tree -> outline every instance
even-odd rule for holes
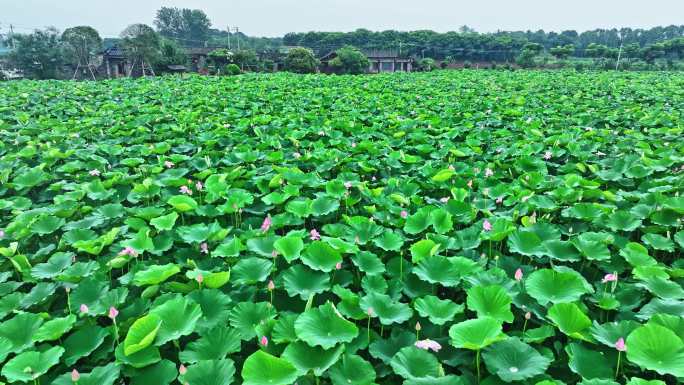
[[[18,35],[13,35],[15,48],[10,55],[10,60],[15,66],[23,71],[25,76],[37,79],[51,79],[58,78],[60,74],[60,69],[64,63],[63,48],[63,43],[59,32],[54,28],[48,28],[44,30],[37,30],[30,34]]]
[[[543,50],[542,45],[537,43],[528,43],[523,46],[522,51],[516,60],[521,67],[528,68],[534,66],[534,58],[540,54]]]
[[[181,9],[173,7],[162,7],[157,13],[154,23],[161,35],[168,38],[180,40],[183,45],[190,46],[201,46],[208,40],[211,27],[211,23],[208,17],[202,10],[185,8]]]
[[[559,59],[565,59],[567,58],[574,53],[575,49],[574,45],[570,44],[562,46],[557,46],[553,48],[549,49],[551,54]]]
[[[296,47],[289,51],[285,59],[284,63],[286,70],[297,73],[315,73],[319,64],[319,60],[315,57],[313,52],[309,49],[301,47]]]
[[[63,32],[61,38],[64,44],[65,53],[69,58],[72,64],[76,67],[75,71],[88,69],[94,78],[91,67],[92,60],[102,47],[102,40],[98,32],[93,28],[89,26],[78,26],[67,29]],[[74,76],[77,74],[74,71]]]
[[[367,57],[358,49],[352,46],[346,46],[336,51],[337,56],[330,61],[330,65],[338,71],[338,72],[346,74],[359,74],[364,73],[368,70],[370,63]]]
[[[233,61],[239,68],[244,70],[246,66],[249,70],[250,67],[255,68],[258,64],[258,58],[255,51],[250,49],[243,49],[236,52],[233,56]]]
[[[158,58],[154,63],[154,67],[161,72],[166,71],[170,65],[185,65],[187,61],[187,57],[183,51],[183,48],[174,41],[163,37],[160,42],[160,50]]]
[[[145,74],[146,65],[151,65],[160,59],[160,53],[161,43],[159,35],[150,27],[144,24],[134,24],[129,26],[121,33],[122,45],[127,55],[132,62],[128,76],[131,76],[133,70],[139,62],[144,76]]]

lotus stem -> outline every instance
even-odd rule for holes
[[[476,366],[478,385],[480,382],[481,377],[480,370],[480,349],[476,350]]]
[[[367,327],[368,341],[369,346],[370,344],[370,326],[371,318],[369,314],[368,318]]]
[[[618,351],[617,365],[616,366],[615,379],[617,379],[619,374],[620,367],[621,361],[621,351]]]

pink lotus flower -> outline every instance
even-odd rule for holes
[[[90,170],[89,173],[90,176],[100,176],[100,171],[96,169],[92,169],[94,170]]]
[[[79,308],[79,311],[82,313],[88,313],[89,311],[89,309],[87,305],[85,304],[81,304]]]
[[[352,142],[351,147],[354,148],[358,145],[354,142]]]
[[[515,280],[517,281],[521,281],[523,277],[523,272],[521,268],[519,268],[515,271],[514,276]]]
[[[127,246],[118,254],[121,255],[125,255],[132,256],[134,257],[138,255],[137,251],[131,247]]]
[[[406,210],[402,210],[400,214],[401,218],[406,219],[408,216],[408,212]]]
[[[181,376],[186,374],[187,373],[187,369],[182,363],[179,367],[178,371]]]
[[[627,350],[624,339],[621,337],[616,341],[615,346],[616,350],[620,351],[618,352],[623,352]]]
[[[119,313],[119,311],[114,307],[110,307],[109,309],[108,316],[110,319],[115,320],[117,317]]]
[[[324,136],[325,134],[325,132],[321,130],[321,131],[318,132],[319,137],[320,136]]]
[[[268,338],[266,336],[262,336],[260,340],[260,345],[264,347],[267,347],[268,343]]]
[[[617,274],[611,273],[607,274],[606,274],[602,280],[602,283],[615,282],[619,279],[618,278]]]
[[[343,263],[340,262],[336,263],[335,267],[338,271],[339,270],[342,268],[342,264]]]
[[[425,339],[425,340],[416,341],[415,346],[420,349],[427,350],[431,350],[435,352],[438,352],[443,347],[437,342],[429,339]]]
[[[499,197],[496,199],[496,203],[498,204],[501,204],[503,201],[503,197]]]
[[[494,175],[494,173],[490,168],[486,168],[485,171],[485,177],[489,177]]]
[[[350,189],[353,185],[352,186],[352,182],[346,181],[348,182],[344,182],[344,186],[346,189]]]
[[[367,310],[367,313],[369,317],[373,317],[374,315],[374,309],[371,307],[370,306]]]
[[[278,254],[279,253],[275,250],[274,249],[271,253],[271,257],[274,258],[276,258]]]
[[[531,319],[531,312],[526,312],[524,316],[526,320],[527,320]]]
[[[191,190],[186,186],[184,185],[180,187],[180,193],[188,195],[192,195],[192,190]]]
[[[543,157],[545,160],[549,160],[551,159],[553,155],[551,151],[546,151],[543,156]]]
[[[203,187],[203,184],[199,181],[197,182],[196,182],[195,186],[198,191],[202,191]]]
[[[310,232],[310,239],[313,241],[320,240],[320,236],[319,232],[315,229],[312,229]]]
[[[174,167],[174,163],[170,161],[165,161],[164,164],[165,167],[170,169]]]
[[[470,188],[472,188],[473,184],[473,180],[469,180],[467,183],[467,186]]]
[[[77,369],[74,368],[71,373],[71,378],[72,382],[76,382],[80,380],[80,374]]]
[[[294,152],[293,155],[294,158],[297,159],[301,158],[301,154],[298,152]]]
[[[267,232],[270,228],[272,224],[272,220],[269,214],[264,219],[261,226],[261,230],[264,232]]]
[[[488,232],[492,230],[492,225],[486,218],[483,223],[483,230]]]
[[[202,273],[198,273],[195,279],[198,283],[199,284],[201,285],[204,279],[203,275]]]
[[[269,280],[267,287],[269,291],[273,291],[275,288],[275,284],[274,284],[273,280]]]
[[[4,230],[0,229],[0,239],[3,239],[4,238],[6,234]]]
[[[450,171],[455,171],[455,167],[453,165],[449,165],[448,168]]]
[[[200,249],[201,253],[206,254],[210,253],[209,252],[208,248],[208,244],[205,242],[204,242],[200,244]]]

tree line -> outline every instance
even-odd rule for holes
[[[249,37],[236,29],[221,30],[213,27],[209,18],[203,10],[163,7],[157,11],[153,27],[143,24],[134,24],[124,29],[117,39],[102,39],[94,28],[86,26],[70,28],[61,33],[52,27],[27,34],[16,34],[6,37],[5,45],[13,47],[7,59],[29,77],[40,79],[66,77],[65,70],[86,73],[97,67],[97,56],[103,49],[114,44],[125,50],[132,60],[146,62],[162,73],[170,64],[186,64],[188,57],[183,53],[186,47],[223,47],[210,57],[210,64],[223,67],[234,64],[228,72],[239,70],[270,70],[276,62],[287,64],[288,60],[285,53],[292,47],[308,48],[307,54],[300,50],[295,52],[303,56],[308,69],[315,59],[330,52],[342,50],[335,63],[340,72],[350,72],[349,68],[342,68],[341,63],[353,57],[351,68],[361,68],[364,62],[357,54],[357,50],[393,50],[403,57],[413,57],[420,61],[419,68],[433,69],[436,59],[444,67],[458,62],[467,67],[472,62],[504,63],[527,67],[570,66],[592,68],[627,68],[640,69],[680,68],[684,53],[684,25],[638,29],[598,29],[579,33],[573,30],[559,32],[533,31],[500,31],[493,33],[479,33],[465,25],[456,31],[441,33],[425,30],[407,32],[391,30],[376,32],[361,28],[352,32],[321,32],[289,33],[280,38]],[[618,58],[624,63],[621,67],[617,64]],[[289,63],[297,62],[291,57]]]

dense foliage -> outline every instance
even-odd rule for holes
[[[670,73],[598,73],[503,71],[440,72],[350,77],[286,74],[231,77],[174,77],[96,82],[17,82],[0,84],[0,374],[3,382],[64,385],[269,384],[505,384],[659,385],[680,383],[684,375],[684,232],[681,225],[684,212],[684,76]]]

